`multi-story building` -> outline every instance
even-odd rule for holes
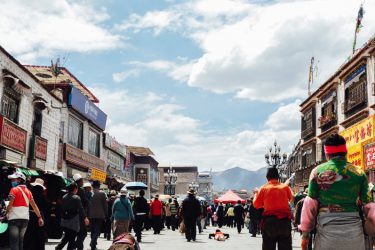
[[[84,177],[95,179],[105,182],[106,178],[106,165],[104,160],[103,147],[103,131],[105,130],[107,115],[98,107],[94,104],[99,102],[97,98],[72,74],[65,67],[58,67],[58,72],[53,72],[53,67],[24,65],[43,85],[47,89],[64,103],[63,107],[59,108],[61,115],[59,122],[60,133],[57,138],[59,143],[58,156],[56,159],[57,165],[57,169],[67,175],[67,177],[72,177],[75,173],[79,173]]]
[[[170,169],[176,173],[177,175],[177,180],[175,184],[174,194],[178,197],[185,197],[187,192],[190,187],[194,188],[198,188],[198,167],[196,166],[160,166],[159,169],[159,192],[161,193],[165,193],[166,187],[165,179],[164,178],[164,174]]]
[[[134,171],[134,180],[138,182],[142,182],[146,184],[148,188],[145,193],[146,197],[150,197],[155,195],[155,194],[159,193],[159,183],[158,162],[151,156],[155,154],[148,148],[144,147],[127,146],[127,158],[126,169],[129,169],[129,171]]]
[[[125,184],[134,178],[130,175],[129,171],[125,171],[126,146],[118,142],[115,138],[111,136],[107,133],[104,133],[104,147],[103,149],[107,172],[107,181],[110,189],[119,189],[119,187]]]
[[[49,169],[57,169],[59,135],[62,101],[50,94],[43,84],[21,64],[0,46],[0,94],[1,98],[0,131],[0,157],[1,161],[12,162],[18,166],[42,170]]]
[[[310,96],[301,104],[301,143],[299,147],[299,153],[301,157],[301,162],[299,168],[295,167],[296,177],[295,181],[297,186],[302,186],[307,185],[310,173],[313,167],[321,162],[326,160],[324,155],[323,146],[326,139],[332,133],[337,132],[344,136],[347,141],[348,155],[348,160],[361,167],[367,172],[372,182],[374,182],[375,157],[375,139],[374,135],[375,121],[375,38],[372,38],[348,60],[324,83]]]
[[[198,185],[198,189],[197,191],[199,196],[200,196],[204,197],[207,201],[211,201],[213,198],[213,183],[211,171],[209,172],[200,172],[198,175],[198,181],[197,179]]]

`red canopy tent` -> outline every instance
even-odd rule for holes
[[[240,199],[241,203],[245,203],[245,200],[240,197],[232,191],[230,190],[227,191],[227,192],[218,198],[213,201],[216,203],[220,202],[226,204],[228,203],[235,204],[239,201]]]

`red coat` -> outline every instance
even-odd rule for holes
[[[154,199],[151,203],[150,207],[151,215],[154,216],[161,216],[162,214],[162,212],[163,206],[161,201],[157,199]]]

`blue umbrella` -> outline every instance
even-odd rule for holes
[[[144,190],[148,189],[148,186],[142,182],[129,182],[124,186],[129,190]]]

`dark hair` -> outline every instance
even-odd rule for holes
[[[69,193],[71,193],[76,189],[78,189],[78,185],[74,182],[72,182],[72,183],[68,185],[67,189]]]
[[[94,188],[100,188],[100,181],[96,180],[94,180],[92,186]]]
[[[334,146],[345,145],[346,143],[346,139],[345,141],[344,137],[343,137],[336,133],[333,133],[327,138],[324,144],[326,146]],[[347,154],[344,152],[338,152],[340,153],[328,154],[331,157],[341,156],[345,156]]]
[[[277,168],[271,167],[272,168],[268,168],[267,171],[266,178],[270,180],[271,179],[278,179],[280,178]]]
[[[169,198],[168,202],[171,203],[172,202],[172,198]]]
[[[240,204],[241,204],[241,200],[238,200],[237,203]]]
[[[140,190],[139,193],[139,194],[142,198],[145,194],[145,191],[144,190]]]

